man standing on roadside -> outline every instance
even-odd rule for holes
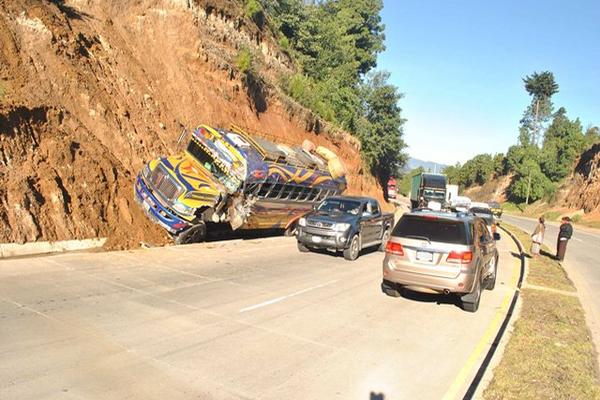
[[[570,222],[570,217],[566,216],[562,218],[562,222],[558,236],[557,243],[557,251],[556,256],[557,260],[562,261],[564,260],[564,258],[568,241],[572,236],[573,228]]]

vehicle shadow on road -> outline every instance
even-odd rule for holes
[[[343,252],[339,251],[336,252],[325,249],[311,249],[311,253],[312,252],[319,254],[327,255],[333,257],[343,257]],[[359,258],[373,253],[377,253],[379,247],[377,246],[373,246],[371,247],[362,249],[359,254]]]
[[[284,229],[271,229],[237,230],[233,231],[230,227],[219,224],[215,224],[213,225],[207,225],[208,229],[207,238],[206,236],[205,242],[210,242],[228,240],[239,240],[237,239],[248,240],[280,236],[284,236]]]
[[[415,301],[429,303],[435,303],[438,305],[446,304],[453,305],[459,308],[463,307],[460,299],[457,295],[449,294],[450,295],[439,294],[435,294],[423,293],[412,291],[407,289],[403,289],[399,292],[403,298]]]

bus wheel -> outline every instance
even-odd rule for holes
[[[196,243],[205,240],[206,236],[206,225],[202,220],[200,223],[196,224],[185,230],[176,236],[175,243],[176,245]]]

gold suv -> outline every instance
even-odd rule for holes
[[[499,236],[490,232],[487,228],[486,222],[481,218],[469,213],[455,213],[420,210],[403,215],[394,228],[386,247],[386,255],[383,262],[383,274],[382,291],[390,296],[398,297],[403,289],[427,293],[456,294],[460,296],[464,310],[474,312],[478,309],[483,288],[493,290],[496,280],[498,257],[495,241]]]

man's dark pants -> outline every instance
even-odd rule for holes
[[[560,238],[557,242],[557,254],[556,258],[560,261],[563,261],[566,251],[567,244],[568,240],[560,240]]]

